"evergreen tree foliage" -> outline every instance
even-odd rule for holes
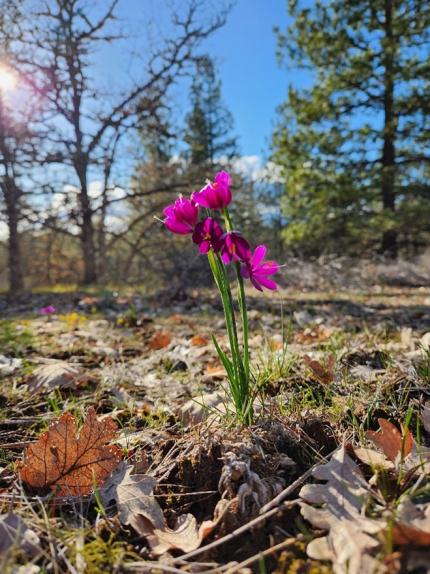
[[[430,164],[430,98],[430,3],[422,0],[318,0],[310,5],[290,0],[288,9],[293,22],[285,32],[277,31],[279,59],[308,72],[311,86],[303,89],[290,87],[287,100],[280,109],[280,120],[273,136],[274,160],[282,166],[286,182],[283,206],[289,223],[285,231],[285,240],[307,254],[348,249],[357,254],[370,247],[393,257],[403,247],[418,249],[428,240],[430,213],[428,176]]]
[[[214,166],[221,157],[230,160],[237,154],[237,141],[231,134],[233,127],[233,117],[222,101],[221,94],[221,82],[218,77],[213,60],[208,55],[198,58],[196,65],[196,71],[192,82],[190,94],[191,110],[186,119],[186,131],[184,140],[187,145],[187,156],[192,166]]]

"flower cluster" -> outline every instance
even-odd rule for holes
[[[48,316],[56,313],[57,311],[54,305],[49,305],[39,309],[39,313],[42,315]]]
[[[230,175],[223,170],[215,176],[214,182],[209,182],[198,192],[194,192],[189,199],[180,196],[174,203],[167,206],[164,210],[164,224],[171,232],[182,235],[191,234],[193,242],[198,246],[200,253],[207,254],[211,251],[218,254],[225,265],[235,262],[239,264],[242,277],[249,279],[255,288],[261,291],[265,288],[271,290],[277,290],[277,285],[270,277],[279,271],[279,265],[274,261],[264,261],[267,250],[265,245],[260,245],[252,252],[250,245],[240,232],[229,229],[225,232],[216,217],[206,216],[200,220],[200,209],[222,212],[225,221],[229,221],[226,209],[233,199],[230,187]]]

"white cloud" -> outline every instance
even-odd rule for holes
[[[250,155],[246,156],[242,156],[234,160],[234,169],[246,178],[255,181],[259,181],[263,165],[261,157],[254,155]]]
[[[256,155],[249,155],[247,156],[241,156],[234,161],[234,169],[240,173],[246,178],[254,182],[282,183],[284,181],[281,174],[281,167],[270,161],[264,163],[261,157]]]
[[[259,155],[243,155],[233,160],[233,169],[247,179],[253,182],[280,183],[284,182],[281,172],[281,167],[271,161],[265,162]],[[187,168],[187,160],[179,155],[174,155],[170,161],[171,165],[176,164],[185,171]],[[226,166],[231,165],[231,161],[225,156],[219,158],[218,163]]]

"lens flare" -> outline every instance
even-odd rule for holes
[[[16,75],[12,70],[8,68],[3,65],[0,65],[0,90],[11,90],[15,88],[17,83],[17,79]]]

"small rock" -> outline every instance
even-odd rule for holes
[[[3,355],[0,355],[0,376],[6,376],[12,374],[21,368],[22,364],[22,359],[7,357]]]

